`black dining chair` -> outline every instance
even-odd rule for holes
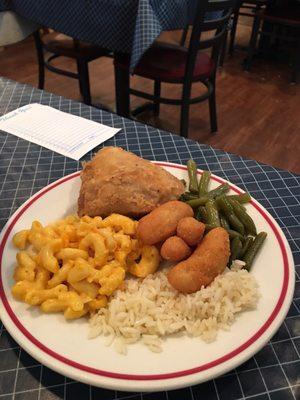
[[[38,86],[40,89],[44,89],[45,77],[45,68],[49,71],[75,79],[79,80],[79,87],[84,103],[91,105],[91,100],[89,77],[88,63],[100,57],[109,56],[109,50],[87,43],[81,42],[65,35],[59,34],[55,32],[49,33],[42,36],[38,30],[33,34],[38,58],[39,72],[39,82]],[[77,73],[59,68],[53,65],[51,62],[59,57],[65,57],[70,58],[76,61],[77,69]],[[45,53],[49,53],[46,57]]]
[[[188,135],[189,110],[191,105],[205,100],[209,101],[211,132],[217,132],[216,91],[216,71],[220,50],[222,46],[228,21],[231,15],[235,0],[203,0],[198,1],[194,19],[188,49],[179,45],[157,42],[147,51],[135,69],[134,74],[154,81],[154,95],[130,88],[129,90],[130,94],[152,101],[154,106],[153,109],[155,115],[159,115],[159,108],[160,104],[164,104],[177,105],[181,106],[180,129],[180,134],[186,138]],[[183,89],[181,98],[179,99],[161,97],[161,83],[168,83],[181,84]],[[203,84],[206,89],[204,94],[191,98],[192,83],[199,82]],[[220,16],[212,20],[205,20],[205,16],[207,12],[216,12],[222,11]],[[129,70],[129,66],[128,62],[119,63],[117,67]],[[117,98],[117,102],[122,102],[122,97],[118,94],[123,92],[116,87]],[[210,32],[212,36],[202,40],[201,36],[203,32]]]
[[[227,45],[228,31],[230,30],[231,24],[229,20],[227,27],[226,34],[224,37],[223,49],[220,53],[220,58],[219,56],[218,64],[219,66],[223,66],[226,52]],[[183,30],[182,31],[181,37],[179,42],[180,46],[184,46],[187,47],[188,45],[188,33],[190,29],[190,24],[187,24]],[[222,16],[223,11],[217,11],[215,12],[209,12],[209,13],[205,15],[205,20],[212,20],[221,16]]]
[[[266,8],[265,10],[260,10],[256,13],[248,53],[245,61],[244,68],[249,71],[252,65],[253,58],[257,50],[258,37],[263,38],[268,38],[270,44],[276,44],[276,54],[282,48],[286,49],[286,45],[290,43],[290,48],[293,60],[293,65],[291,78],[291,82],[297,82],[300,72],[300,2],[297,0],[285,0],[276,2],[271,6]],[[261,47],[263,52],[267,52],[267,49]]]
[[[232,21],[230,31],[230,36],[229,47],[228,51],[231,56],[234,51],[235,45],[236,33],[237,31],[238,21],[241,16],[245,16],[252,19],[254,24],[254,19],[256,14],[262,9],[266,7],[270,0],[247,0],[249,1],[238,0],[234,9],[232,17]]]

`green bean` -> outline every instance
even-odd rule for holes
[[[233,207],[235,215],[236,215],[243,224],[247,232],[252,235],[256,237],[257,233],[256,227],[252,219],[247,213],[246,211],[240,203],[233,199],[229,199],[229,200]]]
[[[198,196],[195,194],[188,192],[183,193],[180,197],[180,200],[186,202],[184,201],[188,201],[194,199],[198,199]]]
[[[228,232],[231,242],[235,237],[239,238],[242,243],[244,243],[245,239],[246,238],[239,233],[231,229],[227,229],[229,230],[225,230]],[[216,227],[209,224],[206,224],[205,227],[205,231],[207,232],[211,230],[216,228]]]
[[[221,192],[227,191],[227,184],[223,184],[218,187],[218,188],[198,197],[194,192],[191,192],[191,188],[190,187],[190,192],[185,192],[185,193],[181,195],[180,200],[183,201],[187,202],[189,204],[193,207],[197,207],[205,204],[209,199],[213,199],[213,198],[218,196],[223,193]],[[191,204],[190,202],[191,199]]]
[[[217,198],[216,200],[217,204],[224,214],[228,220],[232,228],[237,231],[243,236],[245,231],[244,226],[236,215],[235,215],[233,207],[228,199],[224,195],[222,196]]]
[[[237,259],[239,259],[243,246],[241,240],[240,241],[239,237],[235,237],[231,242],[230,248],[231,252],[231,256],[230,257],[231,261],[233,261]],[[230,263],[231,265],[231,262]]]
[[[221,225],[224,229],[229,230],[230,228],[229,222],[227,220],[224,215],[220,214],[220,221]]]
[[[238,203],[242,210],[243,209],[246,213],[247,211],[247,210],[244,204],[241,203],[234,199],[232,200],[233,199],[229,199],[230,201],[234,201]]]
[[[208,192],[208,196],[211,198],[215,198],[221,196],[225,194],[230,190],[230,186],[226,183],[219,185],[218,187]]]
[[[243,258],[250,246],[253,242],[254,239],[252,237],[248,236],[245,241],[243,245],[243,246],[240,256],[243,261]]]
[[[245,239],[243,235],[242,235],[238,232],[234,230],[230,229],[226,229],[228,233],[231,240],[232,240],[236,237],[238,237],[243,243],[245,240]]]
[[[190,192],[197,193],[198,193],[198,187],[197,172],[197,168],[196,164],[194,160],[190,159],[187,163],[187,166],[189,178],[189,188]]]
[[[203,172],[200,179],[199,184],[198,190],[199,196],[205,195],[207,193],[210,179],[211,173],[212,172],[207,171],[203,171]]]
[[[241,222],[238,217],[234,214],[233,214],[228,217],[230,225],[234,228],[234,230],[238,231],[241,235],[244,235],[245,231],[244,225]]]
[[[236,195],[230,195],[226,196],[230,199],[233,199],[237,201],[242,204],[247,203],[251,201],[251,198],[250,194],[246,193],[242,193],[244,194]]]
[[[201,197],[193,199],[192,199],[185,202],[191,206],[191,207],[195,208],[201,206],[203,206],[208,202],[209,198],[208,196],[201,196]]]
[[[207,223],[207,211],[205,207],[206,206],[199,206],[199,207],[196,213],[195,218],[199,221],[204,222],[202,223]]]
[[[218,227],[220,226],[220,220],[219,215],[215,201],[212,199],[210,199],[205,205],[205,206],[207,213],[207,224],[211,226]]]
[[[232,206],[229,200],[228,201],[228,197],[223,195],[224,196],[217,197],[216,200],[218,206],[222,211],[226,217],[229,215],[234,214],[234,211]]]
[[[267,236],[267,232],[260,232],[255,238],[253,242],[248,249],[243,258],[243,260],[246,264],[244,268],[248,270],[249,271],[258,252],[261,247]]]

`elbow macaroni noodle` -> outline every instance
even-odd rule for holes
[[[75,319],[94,312],[107,305],[107,299],[116,289],[121,289],[127,271],[138,277],[144,277],[157,270],[160,260],[159,252],[155,246],[143,246],[136,237],[137,222],[125,216],[113,214],[106,218],[85,216],[81,218],[74,216],[69,216],[50,225],[43,227],[39,221],[34,221],[30,229],[20,231],[13,236],[13,244],[20,250],[16,257],[17,264],[15,268],[13,277],[16,282],[12,288],[12,292],[15,298],[33,306],[39,306],[44,313],[63,312],[66,319]]]

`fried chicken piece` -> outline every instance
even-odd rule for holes
[[[113,213],[117,213],[133,217],[139,217],[150,212],[156,207],[170,200],[177,199],[184,191],[184,186],[181,181],[162,168],[150,162],[120,148],[116,147],[104,147],[95,155],[91,161],[86,163],[81,174],[82,183],[78,201],[78,212],[79,216],[88,215],[92,217],[97,216],[105,217]]]

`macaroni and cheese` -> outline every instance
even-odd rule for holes
[[[66,319],[74,319],[79,318],[88,313],[92,313],[107,305],[107,299],[116,289],[121,289],[127,272],[139,277],[144,277],[157,270],[160,260],[159,252],[155,246],[144,246],[137,240],[136,235],[137,222],[127,217],[117,214],[113,214],[105,218],[84,216],[80,218],[76,216],[69,216],[45,227],[38,221],[34,221],[30,229],[20,231],[13,236],[13,244],[20,250],[16,257],[17,264],[14,271],[14,277],[15,283],[11,291],[15,298],[33,306],[39,306],[44,313],[63,312]]]

